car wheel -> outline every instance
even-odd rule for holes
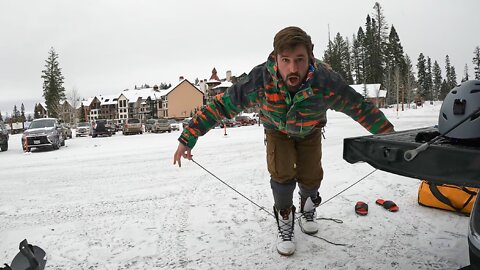
[[[92,138],[98,137],[97,136],[97,134],[92,134]]]
[[[60,143],[60,146],[65,146],[65,140],[61,140],[63,141]]]
[[[3,151],[7,151],[8,149],[8,142],[6,142],[6,143],[0,146],[0,149]]]

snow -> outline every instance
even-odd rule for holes
[[[292,257],[283,257],[275,251],[276,228],[274,218],[233,191],[191,161],[184,160],[181,169],[173,165],[172,157],[177,145],[178,132],[124,136],[119,133],[111,137],[94,138],[84,137],[67,140],[66,146],[56,151],[37,151],[23,154],[20,144],[20,135],[11,135],[9,151],[0,153],[0,263],[10,263],[17,252],[19,242],[25,238],[31,243],[42,247],[48,254],[47,269],[457,269],[468,264],[467,226],[469,218],[454,213],[422,207],[417,204],[419,180],[377,171],[318,209],[319,217],[341,219],[343,224],[321,219],[318,236],[348,246],[336,246],[302,233],[296,224],[295,230],[297,249]],[[269,212],[273,203],[266,164],[262,127],[256,125],[228,129],[225,137],[223,129],[214,129],[200,139],[193,151],[194,160]],[[366,163],[349,164],[342,159],[344,138],[369,134],[361,126],[342,114],[329,111],[323,150],[323,162],[325,174],[320,193],[325,201],[374,170]],[[426,105],[422,108],[397,113],[392,108],[384,111],[398,130],[436,125],[440,104]],[[400,207],[400,212],[390,213],[374,203],[377,198],[394,200]],[[369,203],[369,215],[356,216],[353,209],[357,200]],[[295,204],[299,196],[295,193]]]

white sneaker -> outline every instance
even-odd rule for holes
[[[321,200],[321,197],[317,196],[317,197],[314,202],[310,196],[306,200],[301,198],[301,212],[301,216],[299,220],[299,225],[302,231],[303,232],[307,234],[314,234],[318,232],[318,224],[316,221],[316,207],[320,204]]]
[[[278,233],[276,245],[278,253],[285,256],[290,256],[295,252],[294,229],[295,211],[295,207],[293,206],[289,209],[278,210],[274,207],[275,218],[276,218],[278,229]]]

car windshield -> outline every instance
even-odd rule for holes
[[[140,120],[138,119],[128,119],[128,123],[140,123]]]
[[[32,122],[29,128],[29,129],[40,128],[49,128],[54,127],[55,123],[55,120],[49,119],[43,119],[41,120],[37,120]]]
[[[168,120],[166,119],[158,119],[158,123],[168,123]]]
[[[155,123],[155,119],[150,119],[146,121],[148,122],[146,123],[150,124],[154,124]]]
[[[80,122],[79,124],[78,122],[78,127],[89,127],[89,123],[87,122]]]

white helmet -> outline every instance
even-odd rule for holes
[[[440,111],[438,127],[439,132],[447,137],[457,139],[476,139],[480,138],[480,113],[475,114],[458,126],[446,134],[444,133],[446,132],[460,122],[480,108],[480,80],[470,80],[462,83],[463,84],[458,85],[449,92],[444,100]]]

